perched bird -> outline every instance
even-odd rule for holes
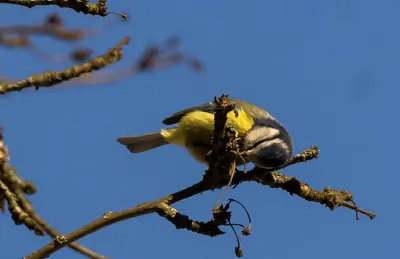
[[[237,131],[243,143],[243,150],[240,151],[244,159],[238,159],[237,164],[239,165],[250,162],[254,163],[256,166],[268,169],[272,169],[283,166],[291,159],[293,152],[293,141],[288,131],[273,117],[266,111],[252,104],[236,99],[228,98],[228,104],[235,103],[236,114],[232,111],[228,113],[226,125],[231,127]],[[135,153],[143,152],[168,144],[175,144],[183,147],[198,161],[202,163],[207,163],[206,156],[212,148],[211,144],[214,126],[214,110],[216,107],[213,101],[205,104],[189,108],[178,112],[163,120],[164,125],[178,124],[176,127],[164,129],[158,132],[135,136],[126,136],[118,138],[117,141],[127,147],[130,152]]]

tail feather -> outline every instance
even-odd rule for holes
[[[166,142],[161,134],[161,132],[156,132],[158,133],[152,133],[136,136],[124,136],[117,139],[118,142],[126,146],[130,152],[135,153],[140,153],[168,144],[168,142]]]

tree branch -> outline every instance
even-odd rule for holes
[[[75,10],[77,13],[81,12],[85,14],[96,15],[104,17],[113,12],[107,12],[106,0],[100,0],[96,3],[91,3],[87,0],[0,0],[0,4],[11,4],[23,6],[30,8],[37,6],[44,6],[55,5],[61,8],[67,8]],[[123,17],[126,17],[126,15],[119,15]]]
[[[189,187],[177,192],[166,196],[158,200],[141,204],[137,206],[123,211],[117,212],[108,211],[103,216],[79,229],[74,231],[67,235],[61,235],[57,237],[50,243],[23,259],[39,259],[46,258],[68,244],[110,225],[129,219],[149,214],[156,213],[165,218],[172,223],[179,229],[183,228],[203,235],[216,236],[224,233],[218,227],[224,223],[215,219],[205,223],[191,220],[190,218],[180,213],[174,208],[171,205],[182,200],[215,188],[221,188],[230,183],[230,179],[226,177],[218,177],[218,181],[211,185],[204,180],[204,176],[203,180]],[[363,213],[373,218],[375,214],[364,211],[356,207],[351,207],[348,202],[353,200],[349,192],[326,189],[322,191],[315,190],[293,177],[287,176],[275,171],[270,171],[258,168],[255,168],[247,173],[237,170],[233,178],[232,183],[238,184],[245,182],[254,181],[275,188],[280,188],[288,192],[292,195],[293,193],[309,201],[318,202],[329,207],[332,211],[337,206],[343,206]],[[299,154],[294,156],[291,161],[287,166],[317,158],[319,154],[319,149],[315,146],[312,147]],[[220,112],[225,114],[225,118],[216,115],[216,125],[218,120],[226,121],[227,109],[216,109]],[[227,153],[227,148],[221,148],[217,152]],[[217,139],[223,143],[227,141],[226,137]],[[224,101],[218,104],[216,99],[217,106],[226,106]],[[241,255],[241,249],[237,247],[237,255]],[[230,145],[221,145],[221,142],[218,145],[230,148]],[[225,129],[218,127],[218,131]],[[227,97],[222,96],[219,100]],[[232,141],[231,137],[228,141]]]
[[[8,209],[11,214],[14,221],[17,225],[23,224],[30,229],[34,230],[36,235],[43,236],[46,231],[52,238],[61,234],[49,225],[46,221],[41,218],[31,205],[30,201],[25,196],[25,194],[32,194],[36,192],[36,188],[32,183],[22,180],[18,175],[13,167],[8,163],[9,157],[9,152],[3,141],[3,136],[0,129],[0,209],[4,211],[3,203],[5,199],[8,205]],[[107,258],[77,243],[72,243],[68,245],[74,250],[90,258],[97,259],[104,259]]]
[[[212,143],[212,149],[210,154],[208,154],[209,164],[209,169],[205,171],[205,174],[203,178],[204,183],[209,186],[213,189],[215,184],[221,180],[221,178],[226,177],[235,172],[236,164],[236,156],[233,157],[229,156],[231,150],[227,147],[228,143],[234,142],[234,138],[231,139],[232,135],[228,133],[230,133],[229,129],[226,129],[225,125],[226,125],[228,113],[234,110],[235,106],[234,104],[228,105],[228,95],[223,95],[219,98],[215,97],[214,102],[216,106],[214,117],[214,127]]]
[[[14,91],[19,91],[25,88],[34,87],[38,89],[41,87],[50,87],[60,83],[66,81],[76,78],[84,74],[89,73],[96,70],[99,70],[120,60],[123,55],[122,46],[128,44],[130,40],[129,36],[125,38],[119,42],[116,46],[103,55],[97,57],[90,60],[84,64],[80,65],[76,65],[60,72],[48,71],[41,74],[32,75],[26,79],[13,83],[0,83],[0,94],[3,94]]]
[[[285,175],[276,171],[270,171],[256,167],[252,170],[244,174],[240,170],[237,174],[238,178],[234,179],[234,183],[238,184],[247,181],[251,181],[266,185],[272,188],[279,188],[286,191],[291,195],[295,194],[300,197],[308,201],[320,203],[320,204],[324,205],[333,211],[336,207],[341,206],[354,210],[356,213],[356,218],[358,221],[358,212],[359,212],[367,216],[371,219],[375,218],[376,214],[364,210],[356,206],[354,203],[353,197],[351,193],[344,190],[332,190],[327,186],[321,191],[315,190],[295,177]],[[312,146],[312,147],[295,156],[290,164],[294,164],[300,162],[304,162],[315,157],[319,152],[316,146]]]

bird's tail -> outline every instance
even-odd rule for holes
[[[161,133],[162,132],[155,132],[157,133],[152,133],[136,136],[124,136],[117,139],[118,142],[126,146],[130,152],[135,153],[139,153],[147,151],[170,143],[164,140],[164,138]]]

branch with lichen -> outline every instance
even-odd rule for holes
[[[115,47],[107,51],[107,53],[92,59],[81,65],[76,65],[72,67],[62,71],[57,72],[53,71],[47,71],[43,73],[30,76],[26,79],[18,81],[14,83],[0,83],[0,94],[3,94],[14,91],[19,91],[25,88],[33,87],[37,90],[41,87],[50,87],[55,85],[72,79],[93,71],[99,70],[118,61],[122,58],[123,54],[122,47],[130,42],[130,37],[126,37],[118,43]]]
[[[234,110],[235,106],[234,104],[228,104],[227,95],[222,95],[220,99],[215,97],[214,101],[216,105],[214,116],[214,127],[212,143],[212,149],[207,156],[209,164],[209,168],[205,171],[205,175],[203,177],[203,182],[208,186],[212,186],[216,184],[221,178],[226,177],[232,175],[235,171],[236,166],[235,162],[237,157],[229,157],[228,153],[229,154],[235,154],[230,152],[227,147],[227,144],[235,141],[235,138],[231,139],[232,134],[230,132],[225,126],[227,119],[228,113]]]
[[[234,160],[237,157],[229,157],[230,151],[235,151],[231,142],[235,142],[235,139],[226,135],[233,133],[220,125],[225,125],[227,113],[235,107],[229,107],[224,99],[228,96],[224,96],[215,100],[217,105],[215,120],[215,130],[219,131],[214,136],[218,136],[213,141],[213,151],[222,154],[222,158],[214,155],[210,154],[210,165],[223,171],[221,173],[224,177],[219,177],[218,173],[207,171],[203,180],[189,187],[166,196],[158,200],[141,204],[132,208],[118,212],[107,211],[103,216],[92,222],[66,235],[57,236],[53,241],[42,248],[25,257],[25,259],[36,259],[45,258],[51,255],[63,247],[101,229],[116,223],[129,219],[154,213],[156,213],[165,218],[170,222],[178,229],[186,229],[190,231],[204,235],[213,236],[222,235],[224,232],[218,227],[227,225],[234,226],[230,222],[229,202],[224,206],[221,205],[218,209],[213,208],[213,218],[207,222],[196,221],[185,215],[180,213],[171,205],[180,201],[210,190],[219,189],[224,187],[231,183],[236,184],[253,181],[275,188],[280,188],[292,194],[295,194],[308,201],[317,202],[328,207],[332,210],[338,206],[346,207],[369,216],[371,219],[375,217],[375,214],[363,210],[357,207],[353,202],[351,194],[345,191],[332,190],[326,187],[323,191],[315,190],[294,177],[286,176],[278,172],[257,168],[257,167],[247,172],[236,170],[235,174],[231,177],[226,177],[232,175],[231,166],[235,164]],[[285,167],[317,158],[319,154],[319,149],[315,146],[312,147],[299,154],[295,155],[290,162]],[[250,235],[250,225],[242,230],[243,235]],[[242,252],[239,246],[236,246],[235,251],[237,256],[242,256]],[[229,168],[222,168],[216,161],[218,160],[220,164],[226,163]],[[211,182],[207,177],[216,177]]]
[[[0,4],[10,4],[28,7],[28,8],[32,8],[36,6],[46,6],[53,5],[57,6],[61,8],[67,8],[72,9],[79,13],[80,12],[87,14],[101,16],[105,17],[110,14],[115,14],[117,13],[111,12],[107,12],[106,0],[100,0],[96,3],[91,3],[87,0],[0,0]],[[122,18],[126,19],[126,15],[122,14],[117,14],[121,16]]]
[[[319,203],[333,210],[337,207],[345,207],[355,211],[357,220],[359,219],[358,214],[359,213],[366,215],[371,219],[375,218],[376,214],[362,209],[356,206],[351,193],[344,190],[333,190],[327,186],[321,191],[315,190],[295,177],[285,175],[277,171],[270,171],[256,167],[256,168],[245,173],[238,171],[237,176],[233,182],[236,184],[244,182],[256,182],[274,188],[278,188],[284,190],[292,195],[294,194],[308,201]],[[290,164],[291,165],[301,162],[304,162],[318,157],[319,151],[315,145],[295,156],[294,156]]]
[[[185,64],[195,72],[203,71],[204,67],[201,61],[195,57],[187,55],[178,49],[181,42],[179,38],[175,37],[170,37],[165,42],[156,45],[154,44],[147,47],[134,64],[128,67],[111,71],[98,71],[94,73],[87,73],[78,78],[73,79],[68,82],[63,82],[61,86],[71,86],[79,84],[84,85],[95,85],[107,83],[112,83],[122,79],[134,76],[139,73],[152,72],[161,69],[167,69],[175,65],[181,64]]]
[[[67,87],[65,86],[86,85],[95,85],[107,83],[112,83],[133,76],[140,73],[151,72],[161,69],[166,69],[179,64],[185,64],[195,72],[203,71],[204,67],[201,61],[195,57],[187,55],[178,49],[180,43],[180,39],[176,37],[170,37],[164,42],[160,44],[148,46],[140,56],[136,62],[128,67],[112,70],[104,71],[106,70],[97,71],[90,73],[85,73],[80,76],[67,81],[60,82],[58,86]],[[77,61],[82,61],[82,59],[86,59],[90,53],[90,49],[76,49],[73,54],[72,60]],[[0,95],[1,93],[1,83],[6,83],[11,84],[16,81],[15,79],[3,78],[0,77]],[[41,55],[43,53],[37,53]]]
[[[36,187],[30,182],[24,180],[18,175],[13,166],[8,163],[9,159],[9,152],[4,142],[2,133],[0,128],[0,210],[4,211],[5,207],[3,202],[6,202],[9,211],[16,225],[24,224],[29,229],[33,230],[36,235],[42,236],[46,233],[53,238],[61,234],[57,230],[53,228],[44,220],[43,220],[33,208],[26,195],[33,195],[36,191]],[[68,245],[74,250],[90,258],[97,259],[104,259],[105,257],[77,243],[72,243]]]

